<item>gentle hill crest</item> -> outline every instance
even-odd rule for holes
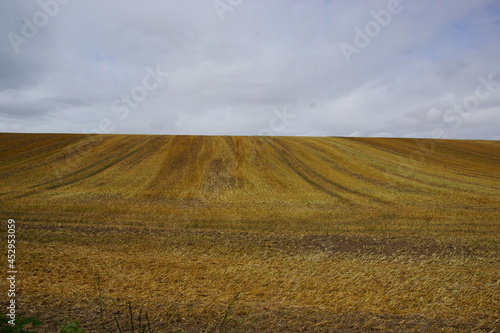
[[[0,134],[0,175],[2,182],[0,200],[12,207],[18,204],[34,206],[41,210],[58,209],[72,220],[76,218],[74,212],[84,212],[95,220],[109,220],[110,214],[131,222],[204,221],[216,212],[219,219],[232,222],[282,218],[295,221],[313,217],[317,221],[328,219],[362,218],[368,214],[394,220],[402,210],[411,210],[417,220],[426,219],[426,212],[437,212],[432,216],[437,219],[443,214],[457,214],[465,209],[478,214],[482,211],[496,209],[500,206],[500,141],[473,141],[383,138],[297,137],[193,136],[34,134]]]

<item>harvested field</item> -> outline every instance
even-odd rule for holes
[[[0,134],[0,212],[3,220],[16,219],[19,313],[40,318],[44,323],[39,332],[56,332],[55,322],[70,318],[79,321],[88,332],[117,332],[117,322],[129,330],[129,304],[137,317],[146,310],[152,327],[161,332],[492,332],[500,326],[500,141],[351,138],[233,137],[37,134]],[[6,223],[2,224],[0,231],[6,235]]]

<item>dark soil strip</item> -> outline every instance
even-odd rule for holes
[[[383,256],[389,258],[401,255],[422,258],[437,256],[483,256],[488,253],[497,257],[491,250],[482,246],[472,247],[459,244],[448,244],[440,243],[431,238],[419,237],[387,236],[374,236],[339,234],[326,235],[316,234],[309,234],[301,235],[295,234],[261,233],[183,229],[161,229],[142,227],[130,227],[79,225],[52,225],[32,223],[23,225],[23,229],[45,230],[59,233],[69,232],[95,237],[121,234],[142,236],[150,238],[153,242],[155,238],[172,239],[179,237],[187,241],[191,238],[202,237],[208,242],[228,242],[236,246],[234,247],[254,249],[257,243],[261,249],[274,250],[286,255],[295,255],[307,252],[323,252],[330,255],[343,254],[349,254]]]

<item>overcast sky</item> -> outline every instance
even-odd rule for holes
[[[0,132],[26,132],[254,135],[377,136],[476,139],[500,139],[500,0],[373,0],[367,1],[319,0],[43,0],[2,0],[0,6]]]

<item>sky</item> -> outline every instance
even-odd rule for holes
[[[500,140],[500,0],[373,0],[357,1],[325,0],[48,0],[3,0],[0,7],[0,132],[63,133],[235,135],[316,136],[397,137]]]

